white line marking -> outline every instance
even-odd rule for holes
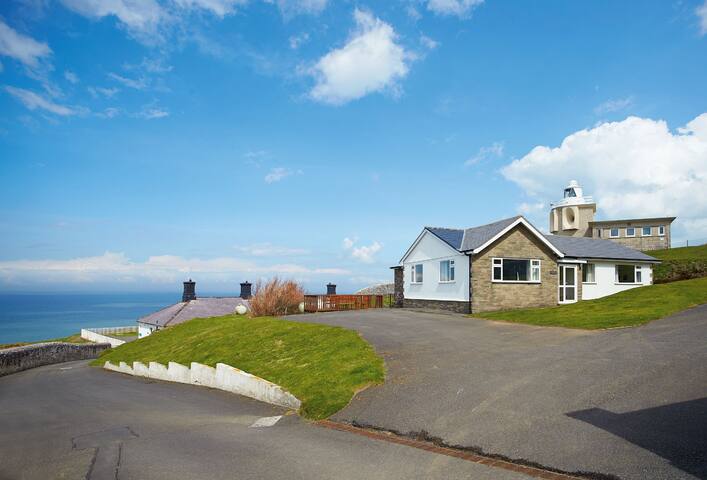
[[[275,425],[283,416],[273,416],[271,417],[262,417],[255,421],[250,427],[251,428],[271,427]]]

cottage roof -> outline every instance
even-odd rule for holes
[[[242,304],[248,307],[248,301],[238,297],[202,297],[186,302],[180,302],[138,319],[138,323],[153,325],[161,328],[178,324],[194,318],[202,318],[226,315],[234,313],[237,306]]]
[[[639,251],[625,246],[611,240],[590,238],[586,237],[576,237],[552,235],[545,235],[545,237],[568,257],[594,259],[628,260],[658,262],[656,258],[650,256]]]

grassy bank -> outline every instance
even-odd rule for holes
[[[663,283],[693,278],[707,277],[707,245],[691,247],[683,247],[645,252],[663,261],[654,267],[654,283]]]
[[[573,304],[544,308],[524,309],[483,313],[472,315],[473,317],[544,326],[556,326],[581,329],[597,329],[640,325],[700,304],[707,303],[707,278],[692,279],[637,288],[594,300],[583,301]]]
[[[23,342],[4,344],[0,344],[0,349],[9,348],[19,346],[29,345],[33,344],[49,342],[55,342],[82,343],[87,343],[88,341],[80,337],[80,332],[66,337],[44,340],[32,342]]]
[[[146,364],[151,361],[167,364],[171,360],[188,366],[192,361],[214,366],[218,363],[225,363],[281,385],[302,401],[301,414],[312,419],[326,418],[347,405],[355,392],[370,384],[381,383],[384,379],[384,363],[369,344],[353,331],[338,327],[288,321],[269,317],[250,318],[230,315],[205,319],[195,319],[155,333],[147,337],[104,352],[93,364],[100,365],[109,360],[114,363],[140,361]]]

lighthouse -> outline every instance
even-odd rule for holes
[[[596,212],[596,204],[591,196],[584,196],[582,188],[576,180],[571,180],[564,190],[562,200],[555,203],[551,204],[551,208],[549,222],[549,229],[551,233],[557,235],[581,237],[592,237],[592,232],[590,226]]]

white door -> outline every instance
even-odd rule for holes
[[[559,292],[558,300],[560,304],[573,303],[577,301],[577,267],[574,265],[559,265]]]

